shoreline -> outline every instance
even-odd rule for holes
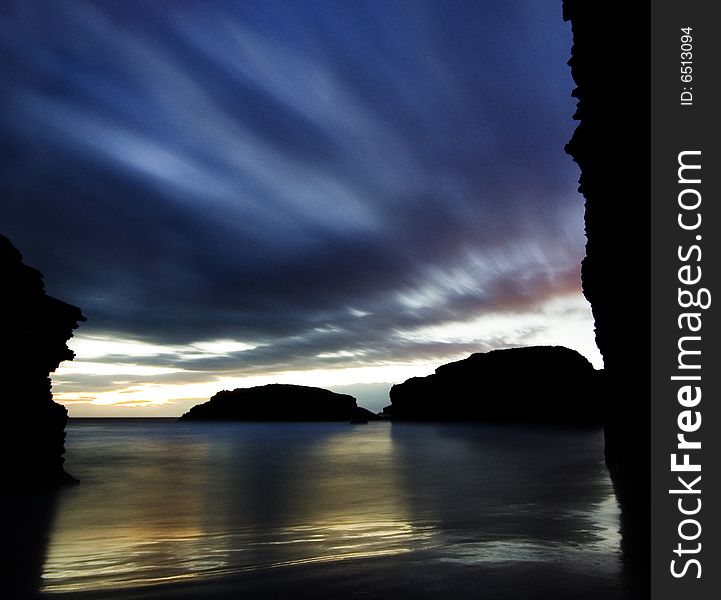
[[[246,572],[188,581],[116,589],[61,592],[38,592],[37,600],[189,600],[201,597],[210,600],[222,600],[241,597],[262,600],[287,594],[296,597],[311,597],[319,599],[355,598],[440,600],[446,598],[469,600],[484,596],[498,600],[518,600],[550,598],[557,600],[605,600],[609,598],[620,600],[629,597],[625,584],[599,574],[589,575],[588,571],[581,572],[568,564],[550,564],[546,562],[521,562],[458,564],[419,556],[413,552],[398,556],[339,560],[317,564],[268,566]]]

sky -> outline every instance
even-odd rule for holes
[[[475,352],[524,345],[558,344],[579,350],[599,369],[603,363],[594,343],[592,315],[580,289],[580,261],[584,255],[583,200],[577,191],[578,169],[562,149],[575,128],[569,57],[572,36],[558,0],[393,0],[54,1],[8,0],[0,7],[0,153],[0,231],[9,237],[31,265],[43,271],[48,293],[81,307],[87,318],[69,344],[77,356],[53,374],[54,395],[75,416],[175,416],[220,390],[275,382],[314,385],[354,394],[362,405],[376,411],[387,403],[389,386]]]

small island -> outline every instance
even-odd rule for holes
[[[424,377],[415,377],[392,387],[390,393],[391,404],[383,410],[395,421],[432,421],[519,422],[565,424],[600,425],[603,421],[600,399],[602,378],[602,371],[596,371],[587,359],[574,350],[558,346],[538,346],[498,350],[473,354],[466,359],[439,366],[434,374]]]
[[[361,423],[378,418],[375,414],[357,405],[356,400],[353,396],[333,392],[325,389],[308,386],[280,384],[270,384],[262,386],[221,391],[215,394],[209,401],[195,406],[181,416],[179,420],[214,421],[255,421],[290,422],[295,421],[310,422],[317,421],[324,422],[332,421]]]

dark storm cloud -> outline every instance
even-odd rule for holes
[[[287,1],[161,2],[36,2],[17,0],[0,14],[0,52],[5,79],[2,94],[2,229],[23,252],[28,262],[44,271],[50,292],[82,307],[89,320],[82,330],[174,344],[217,338],[246,340],[260,345],[252,351],[193,361],[195,370],[229,370],[240,361],[250,370],[270,364],[295,364],[349,348],[365,350],[367,358],[432,352],[388,333],[489,312],[525,310],[557,294],[577,290],[578,264],[583,253],[582,206],[575,191],[578,172],[562,151],[572,129],[571,79],[566,66],[571,39],[556,0],[479,2],[303,2]],[[154,356],[152,364],[184,364],[178,355]]]

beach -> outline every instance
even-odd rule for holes
[[[397,424],[382,423],[354,426],[342,423],[178,423],[172,420],[87,420],[70,421],[67,467],[82,483],[60,493],[54,506],[37,587],[39,598],[147,599],[182,598],[270,597],[288,593],[317,597],[400,598],[626,598],[618,525],[618,509],[603,459],[601,430],[532,426]]]

